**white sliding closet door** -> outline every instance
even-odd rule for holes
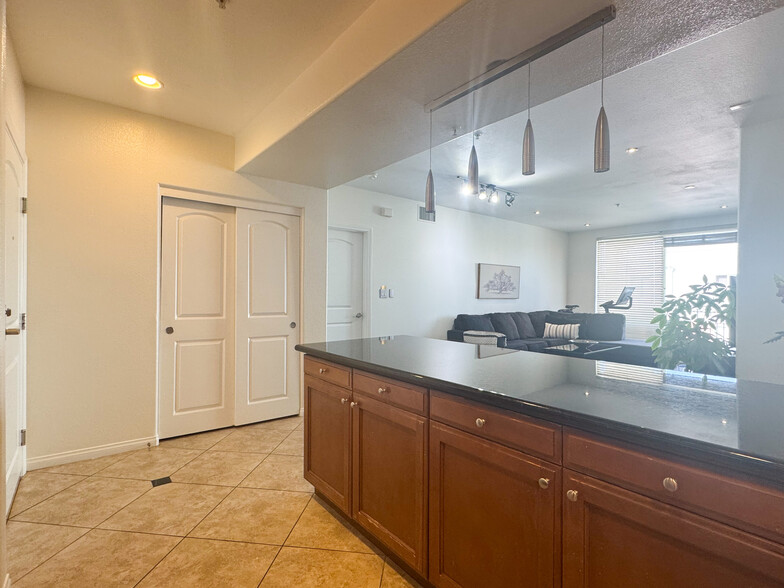
[[[242,424],[297,414],[300,408],[300,354],[293,349],[299,341],[300,323],[300,217],[283,214],[238,208],[236,213],[237,227],[237,310],[236,333],[237,363],[235,424]]]
[[[175,199],[164,199],[162,212],[161,305],[159,363],[159,436],[164,438],[229,426],[234,423],[235,377],[235,208]]]

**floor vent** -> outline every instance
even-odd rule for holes
[[[151,481],[152,486],[155,487],[170,483],[172,482],[171,478],[167,476],[168,477],[164,477],[156,479]]]

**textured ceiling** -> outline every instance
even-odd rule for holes
[[[317,58],[374,0],[342,0],[333,3],[320,0],[230,0],[224,11],[212,0],[7,0],[8,24],[26,83],[146,112],[228,134],[236,133]],[[133,85],[130,78],[141,70],[157,75],[166,84],[162,92],[151,92]]]
[[[612,167],[606,174],[593,174],[593,133],[599,105],[599,84],[594,83],[537,106],[531,111],[536,140],[536,175],[521,176],[521,142],[526,116],[523,112],[484,127],[477,143],[481,180],[520,192],[520,196],[510,209],[502,204],[494,206],[460,195],[457,175],[465,175],[471,140],[468,134],[439,145],[432,152],[438,204],[567,231],[582,230],[586,222],[597,228],[736,211],[738,202],[739,128],[747,118],[784,117],[784,9],[780,9],[611,77],[605,82],[605,104],[610,123]],[[376,181],[363,176],[350,185],[421,200],[428,167],[427,150],[379,171]],[[731,114],[729,105],[751,102],[746,108]],[[625,154],[626,147],[639,147],[637,154]],[[695,190],[683,190],[686,185],[695,185]]]
[[[426,103],[483,72],[491,62],[511,57],[607,5],[607,0],[472,0],[285,137],[243,167],[241,171],[322,187],[334,187],[422,151],[428,145]],[[783,4],[784,0],[616,0],[617,18],[607,28],[607,74],[617,73],[738,24]],[[538,61],[533,68],[533,104],[541,104],[592,83],[599,78],[600,35],[597,31]],[[526,105],[524,69],[476,93],[477,123],[481,127],[517,113]],[[463,99],[441,110],[434,121],[434,143],[448,141],[456,127],[462,135],[470,125],[470,99]]]

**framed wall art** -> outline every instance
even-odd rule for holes
[[[484,299],[519,299],[520,275],[520,267],[507,265],[487,264],[480,263],[478,273],[478,283],[477,298]]]

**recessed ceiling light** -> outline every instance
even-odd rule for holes
[[[744,108],[750,104],[750,102],[748,101],[729,106],[729,110],[733,112],[736,111],[740,110]]]
[[[590,227],[590,223],[585,223],[584,226],[586,227]]]
[[[143,87],[150,89],[159,89],[163,87],[163,83],[156,78],[152,76],[145,74],[137,74],[133,77],[133,81],[137,84]]]
[[[729,205],[723,204],[719,207],[722,209],[727,209]]]
[[[536,215],[540,215],[542,213],[538,210],[536,210],[534,214]]]
[[[629,154],[633,154],[639,151],[639,148],[637,147],[630,147],[626,149],[626,153]]]
[[[686,185],[682,188],[685,190],[692,190],[696,188],[696,186],[691,184],[690,185]]]

